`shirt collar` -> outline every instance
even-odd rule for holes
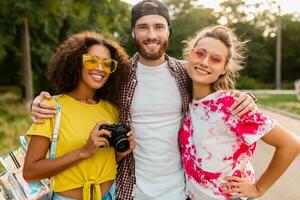
[[[131,71],[136,71],[139,55],[138,51],[137,54],[136,52],[130,60]],[[176,65],[175,60],[170,57],[166,54],[164,54],[166,60],[168,64],[168,68],[169,66],[172,70],[176,71]]]

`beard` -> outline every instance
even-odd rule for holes
[[[156,40],[147,39],[146,41],[139,41],[135,40],[135,44],[140,55],[144,58],[150,60],[156,60],[162,57],[166,50],[168,46],[168,40],[165,41],[160,43],[160,46],[157,52],[150,53],[144,48],[142,43],[145,42],[155,42]]]

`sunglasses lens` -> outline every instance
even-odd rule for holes
[[[97,60],[93,59],[89,60],[85,60],[83,63],[85,68],[90,69],[92,69],[97,68],[98,64]]]
[[[99,63],[99,59],[96,57],[92,55],[88,54],[84,54],[83,57],[83,66],[88,69],[93,69],[97,67]]]
[[[117,62],[114,60],[111,59],[107,59],[103,61],[103,65],[104,71],[108,73],[112,73],[116,70],[117,66]]]

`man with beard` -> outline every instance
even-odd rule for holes
[[[123,91],[126,96],[123,101],[121,109],[121,122],[131,123],[136,132],[135,139],[137,145],[133,154],[127,157],[118,164],[117,186],[118,184],[117,192],[119,199],[131,199],[133,194],[135,199],[141,200],[148,199],[172,199],[185,200],[185,182],[184,173],[182,168],[177,136],[183,112],[187,109],[189,98],[187,87],[187,78],[186,73],[181,63],[175,59],[165,54],[171,29],[168,10],[165,4],[158,1],[148,1],[144,0],[133,7],[131,20],[132,30],[132,37],[134,38],[138,52],[130,60],[131,69],[128,84]]]
[[[170,18],[167,6],[163,3],[157,0],[144,0],[136,4],[132,9],[131,15],[132,37],[134,38],[138,52],[131,58],[129,63],[131,69],[128,75],[128,80],[121,92],[120,122],[130,124],[135,128],[135,140],[137,145],[134,152],[125,157],[118,165],[117,184],[117,199],[126,200],[136,199],[137,200],[182,200],[186,199],[185,191],[185,183],[184,172],[182,167],[178,141],[178,132],[184,112],[187,110],[190,97],[190,93],[187,75],[183,63],[165,54],[171,32]],[[43,91],[33,102],[32,106],[33,122],[41,122],[35,117],[48,117],[55,112],[43,109],[44,108],[52,109],[40,101],[51,96]],[[237,93],[238,99],[233,106],[234,110],[233,112],[242,114],[257,107],[251,98],[244,94]]]
[[[120,199],[130,199],[145,200],[182,200],[186,199],[185,190],[185,179],[181,161],[177,135],[181,122],[183,114],[187,109],[190,97],[190,93],[187,75],[182,61],[173,58],[165,54],[168,44],[169,37],[171,33],[171,28],[169,14],[167,6],[162,2],[155,0],[144,0],[133,6],[131,14],[131,20],[132,36],[135,41],[138,52],[130,60],[131,69],[128,82],[123,91],[123,95],[120,121],[123,123],[130,123],[135,129],[135,140],[137,145],[133,153],[125,157],[118,165],[117,184],[117,194]],[[241,96],[232,108],[234,108],[239,105],[233,112],[238,112],[242,114],[249,111],[250,107],[256,107],[252,99],[245,94],[236,94]],[[240,105],[243,100],[244,105]]]

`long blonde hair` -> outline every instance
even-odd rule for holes
[[[235,83],[240,71],[243,69],[243,65],[245,58],[244,53],[245,55],[245,45],[248,41],[240,41],[235,34],[232,29],[225,26],[219,25],[205,28],[199,32],[193,37],[191,37],[184,41],[185,47],[183,51],[183,56],[187,61],[191,53],[197,44],[199,40],[208,37],[216,39],[222,42],[228,49],[229,53],[225,64],[226,66],[226,71],[224,75],[220,75],[218,79],[211,86],[214,91],[221,90],[226,90],[235,89]]]

